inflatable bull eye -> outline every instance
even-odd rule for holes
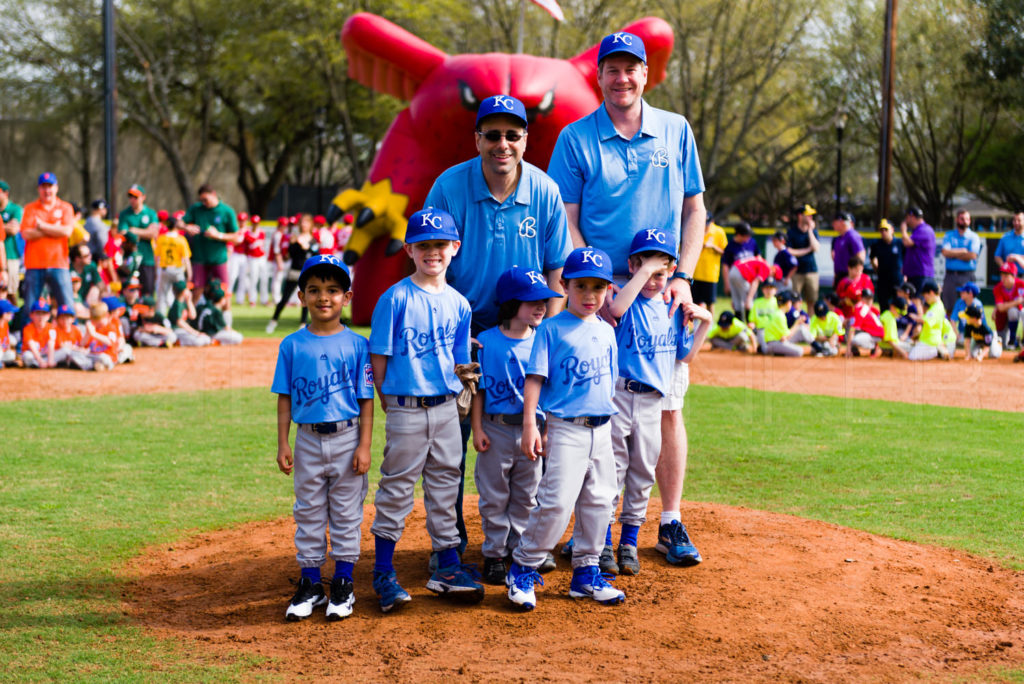
[[[342,28],[341,39],[349,61],[349,76],[373,90],[410,101],[388,129],[362,188],[349,188],[334,198],[326,216],[332,224],[348,213],[354,218],[352,234],[343,257],[347,264],[359,264],[354,270],[352,321],[359,326],[369,324],[374,305],[386,289],[409,272],[409,261],[402,249],[407,217],[420,208],[433,182],[445,169],[476,155],[473,132],[476,112],[482,99],[495,94],[509,94],[521,100],[527,108],[530,136],[524,159],[546,170],[556,139],[564,126],[593,111],[600,102],[596,60],[598,43],[569,60],[505,53],[449,55],[385,19],[367,12],[352,15]],[[648,89],[662,82],[673,45],[671,26],[659,18],[647,17],[621,29],[642,37],[648,54]]]

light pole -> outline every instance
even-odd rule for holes
[[[836,182],[835,197],[836,213],[838,214],[841,210],[841,196],[842,186],[841,182],[842,166],[842,141],[847,119],[847,113],[841,108],[837,114],[835,125],[837,143],[836,154]]]

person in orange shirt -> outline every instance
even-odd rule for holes
[[[22,359],[26,368],[50,368],[55,366],[54,360],[56,340],[56,331],[54,325],[49,322],[50,306],[44,301],[37,300],[31,305],[30,316],[30,322],[25,325],[22,330]]]
[[[100,371],[105,371],[113,368],[117,361],[120,338],[120,325],[116,319],[110,315],[109,308],[105,302],[98,302],[90,307],[90,320],[86,325],[86,333],[83,343],[86,348],[89,358],[93,364],[93,370]]]
[[[47,172],[40,175],[38,182],[38,200],[27,204],[24,208],[21,226],[21,233],[25,241],[23,261],[25,269],[25,307],[35,305],[46,286],[59,305],[73,306],[74,298],[69,270],[69,254],[68,239],[72,232],[75,220],[75,211],[71,204],[58,198],[58,182],[55,174]]]
[[[59,307],[56,313],[56,340],[54,357],[55,365],[83,370],[90,370],[93,364],[83,349],[83,332],[75,323],[75,311],[69,306],[65,305]]]
[[[9,365],[13,365],[16,360],[16,354],[15,350],[11,348],[11,343],[9,325],[18,308],[5,298],[0,298],[0,368]]]

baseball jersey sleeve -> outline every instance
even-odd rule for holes
[[[362,376],[355,379],[356,395],[358,399],[372,399],[374,396],[374,377],[367,340],[360,335],[353,333],[355,344],[357,361],[356,365]]]
[[[371,353],[387,356],[392,356],[394,352],[394,329],[396,317],[396,311],[393,288],[388,290],[375,306],[371,319],[371,330],[369,340],[369,349]]]
[[[287,395],[291,395],[291,367],[293,348],[290,340],[287,337],[281,341],[274,375],[272,383],[271,391],[276,394]]]
[[[529,361],[525,372],[529,375],[536,375],[547,378],[549,374],[548,363],[551,344],[551,334],[553,327],[545,322],[541,324],[536,331],[535,338]]]
[[[581,152],[576,142],[572,125],[562,130],[556,142],[549,164],[547,173],[555,181],[559,188],[562,201],[566,203],[579,204],[582,197],[582,190],[585,179],[582,166],[579,162],[578,156]]]
[[[456,332],[452,351],[454,360],[456,364],[467,364],[471,362],[470,347],[470,337],[472,313],[467,301],[459,294],[461,300],[460,305],[460,317]]]

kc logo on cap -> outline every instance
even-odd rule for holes
[[[625,53],[633,56],[639,59],[646,64],[647,60],[645,46],[642,39],[640,37],[628,32],[617,32],[605,37],[602,41],[600,45],[598,57],[598,63],[602,62],[605,58],[615,53]]]
[[[654,228],[652,229],[642,229],[635,234],[630,247],[630,256],[643,252],[654,251],[664,253],[673,259],[677,258],[675,241],[663,230]]]
[[[525,129],[529,123],[525,106],[521,101],[514,97],[506,95],[498,94],[483,99],[479,107],[475,125],[479,128],[481,121],[488,116],[500,114],[513,117],[520,120]]]
[[[457,241],[461,240],[453,217],[445,211],[434,207],[427,207],[413,214],[409,219],[406,231],[405,242],[409,244],[429,240],[444,240]]]

